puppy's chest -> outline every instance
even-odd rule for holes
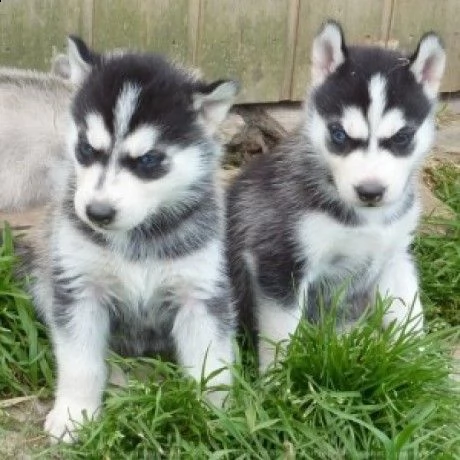
[[[327,216],[318,214],[319,215],[308,215],[303,218],[298,229],[298,236],[302,255],[306,260],[305,282],[312,283],[322,279],[326,279],[339,281],[359,276],[369,279],[375,278],[382,268],[386,260],[399,250],[404,250],[409,240],[406,227],[402,222],[389,225],[365,225],[354,227],[345,226]]]
[[[96,295],[106,299],[112,299],[114,305],[121,315],[137,317],[146,322],[151,322],[165,304],[184,303],[194,288],[194,280],[186,279],[175,264],[159,261],[155,261],[148,263],[128,263],[124,261],[113,260],[103,265],[96,266],[92,274],[93,280],[92,285]]]

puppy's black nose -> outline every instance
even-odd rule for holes
[[[86,213],[90,221],[98,225],[107,225],[111,223],[115,217],[116,211],[113,207],[106,203],[95,201],[87,205],[86,209]]]
[[[387,188],[376,182],[366,182],[354,187],[357,194],[359,198],[363,203],[370,204],[375,204],[381,201],[386,189]]]

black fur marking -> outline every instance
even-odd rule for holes
[[[229,282],[225,281],[220,284],[215,290],[220,293],[205,301],[208,313],[214,317],[217,321],[220,333],[224,337],[235,330],[235,313],[231,302],[232,296],[231,288]]]
[[[89,143],[85,133],[81,131],[78,138],[78,142],[75,148],[75,156],[78,162],[83,166],[87,167],[97,162],[105,165],[108,163],[109,155],[99,150],[94,149]]]
[[[69,35],[69,39],[74,43],[77,48],[78,52],[80,56],[87,64],[91,65],[100,64],[102,57],[98,54],[94,52],[89,49],[84,41],[77,36],[73,35]]]
[[[345,156],[349,154],[355,150],[359,148],[365,149],[368,145],[368,141],[361,140],[348,137],[347,138],[343,145],[338,145],[329,139],[328,140],[328,150],[332,153],[334,153],[341,156]]]
[[[414,139],[415,129],[410,127],[404,127],[395,134],[395,135],[388,139],[384,139],[379,141],[379,146],[391,152],[394,156],[401,157],[407,157],[413,152],[414,148],[413,137]]]
[[[176,315],[180,306],[172,300],[173,296],[166,293],[157,293],[156,298],[163,299],[160,305],[148,304],[138,306],[139,316],[135,315],[128,306],[124,305],[116,299],[112,299],[106,302],[105,306],[109,312],[111,337],[110,342],[112,350],[125,356],[153,356],[160,355],[167,358],[172,358],[175,351],[171,333]],[[154,318],[148,315],[154,310]]]
[[[313,323],[317,323],[321,319],[321,314],[331,310],[331,308],[336,308],[338,325],[342,326],[355,321],[362,315],[371,302],[371,290],[366,291],[349,289],[341,302],[334,298],[337,294],[337,290],[340,286],[336,283],[332,283],[324,279],[308,286],[307,304],[304,313],[307,319]]]
[[[155,151],[151,151],[140,157],[133,158],[129,156],[123,156],[120,160],[120,164],[125,167],[134,175],[141,180],[148,181],[159,179],[165,176],[170,170],[168,162],[164,153]],[[142,158],[146,155],[151,155],[156,157],[156,163],[148,166],[142,165]]]
[[[90,76],[85,82],[77,94],[72,107],[72,113],[78,125],[84,125],[85,116],[91,112],[101,113],[108,131],[113,135],[114,131],[114,107],[125,84],[129,83],[139,86],[140,90],[137,107],[130,121],[128,129],[131,133],[135,128],[143,124],[161,126],[159,142],[177,145],[189,145],[201,136],[201,128],[197,122],[197,113],[193,107],[193,94],[201,89],[203,83],[196,81],[185,72],[180,71],[161,56],[152,54],[127,54],[113,59],[108,58],[96,63]]]
[[[71,286],[80,279],[80,276],[67,276],[64,270],[60,267],[58,263],[54,263],[52,271],[53,303],[53,318],[56,325],[61,328],[66,328],[72,319],[72,311],[80,293],[80,290]]]
[[[295,256],[297,252],[294,244],[289,242],[291,236],[278,234],[273,241],[272,251],[266,252],[255,247],[255,251],[258,269],[257,274],[257,281],[264,294],[271,298],[279,300],[285,305],[292,305],[303,273],[306,262],[305,260],[297,261]]]
[[[349,47],[348,59],[333,73],[314,92],[313,96],[315,105],[319,113],[326,119],[336,119],[342,116],[344,108],[351,106],[359,107],[363,114],[367,113],[371,101],[368,89],[368,85],[372,77],[377,74],[381,74],[387,81],[386,95],[387,99],[385,111],[398,107],[403,110],[405,118],[410,121],[416,126],[420,125],[426,117],[431,109],[431,105],[424,93],[422,87],[409,69],[410,59],[398,52],[369,47]]]

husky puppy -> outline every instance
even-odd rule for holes
[[[16,211],[48,202],[52,193],[49,186],[52,182],[52,167],[61,155],[65,141],[65,128],[67,124],[67,114],[72,92],[72,84],[54,75],[34,71],[0,67],[0,211]]]
[[[352,323],[375,298],[377,292],[395,299],[384,320],[385,324],[405,322],[409,317],[414,319],[412,326],[417,332],[423,329],[422,309],[418,295],[417,273],[409,251],[420,208],[416,188],[418,170],[433,141],[436,98],[445,65],[445,52],[438,36],[430,32],[421,39],[414,54],[408,57],[398,52],[371,47],[347,47],[340,25],[328,21],[315,38],[312,51],[312,88],[305,104],[304,121],[297,133],[290,136],[273,152],[256,160],[235,182],[228,195],[228,241],[231,275],[238,301],[241,322],[254,333],[271,341],[259,340],[259,363],[262,371],[275,359],[273,343],[288,338],[294,331],[302,314],[313,320],[318,318],[319,302],[329,303],[337,291],[345,285],[347,289],[339,313],[345,323]]]
[[[69,43],[71,71],[80,87],[73,101],[67,139],[68,161],[62,161],[60,181],[44,234],[41,250],[37,250],[32,289],[36,307],[50,328],[57,364],[57,386],[54,407],[46,418],[45,429],[51,436],[71,442],[75,425],[82,421],[84,410],[90,418],[98,412],[106,379],[104,360],[108,346],[119,352],[130,355],[172,353],[188,374],[199,380],[233,361],[234,312],[224,255],[223,197],[215,179],[221,152],[212,135],[226,114],[237,92],[235,81],[223,80],[208,84],[156,55],[127,53],[120,55],[101,56],[91,51],[80,39],[72,38]],[[213,376],[212,385],[230,384],[230,371],[225,370]],[[212,402],[220,403],[224,393],[218,391],[209,394]]]

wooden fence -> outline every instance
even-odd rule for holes
[[[447,92],[460,90],[460,0],[109,0],[2,0],[0,4],[0,65],[48,69],[53,53],[64,48],[66,34],[77,33],[98,50],[123,47],[160,51],[192,65],[202,68],[207,78],[234,77],[242,82],[241,102],[270,102],[302,99],[309,79],[309,58],[312,39],[322,22],[329,17],[339,20],[343,24],[348,41],[358,43],[378,43],[391,47],[397,45],[409,50],[414,48],[421,34],[430,30],[438,31],[444,39],[448,54],[448,68],[442,89]]]

